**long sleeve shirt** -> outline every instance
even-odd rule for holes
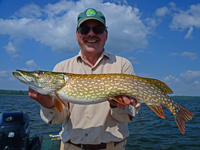
[[[62,130],[60,133],[61,139],[65,142],[69,140],[74,143],[88,144],[92,144],[107,143],[111,141],[120,141],[124,139],[129,135],[128,124],[136,115],[140,108],[139,102],[135,107],[130,105],[126,106],[122,108],[111,108],[109,103],[110,102],[106,101],[101,103],[88,105],[82,105],[70,103],[66,103],[67,107],[63,106],[63,110],[60,114],[55,107],[49,109],[41,106],[41,110],[40,113],[42,118],[46,123],[55,124],[62,124]],[[110,73],[135,74],[132,66],[130,62],[125,58],[109,54],[104,51],[94,66],[92,67],[85,62],[81,54],[81,52],[76,56],[70,59],[65,60],[57,64],[54,68],[53,72],[63,72],[79,74],[101,74]]]

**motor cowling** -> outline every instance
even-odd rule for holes
[[[29,122],[29,118],[28,114],[21,112],[4,112],[6,113],[2,113],[0,117],[0,150],[27,150],[29,145],[30,139],[30,133]]]

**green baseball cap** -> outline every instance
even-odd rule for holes
[[[96,10],[92,8],[89,8],[87,9],[83,12],[78,15],[77,22],[77,27],[79,27],[83,22],[87,20],[94,19],[99,21],[104,24],[105,27],[106,25],[106,21],[104,16],[102,12],[98,11],[96,11]]]

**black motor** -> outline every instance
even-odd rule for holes
[[[26,113],[20,112],[7,112],[0,115],[0,150],[27,150],[29,145],[30,139],[29,119],[29,117]]]

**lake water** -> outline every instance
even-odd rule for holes
[[[185,135],[182,135],[175,121],[173,116],[167,108],[163,108],[165,115],[166,119],[162,119],[157,116],[147,105],[143,105],[139,113],[133,121],[129,125],[130,135],[127,141],[126,150],[160,150],[160,149],[165,150],[200,150],[200,99],[180,100],[176,99],[175,101],[185,107],[194,114],[194,118],[190,121],[186,123],[186,130]],[[0,95],[0,113],[7,112],[21,111],[25,112],[29,115],[30,119],[30,123],[31,137],[35,136],[37,133],[48,132],[53,132],[61,130],[61,125],[51,125],[46,124],[41,120],[39,111],[41,106],[36,102],[27,96],[16,96]]]

